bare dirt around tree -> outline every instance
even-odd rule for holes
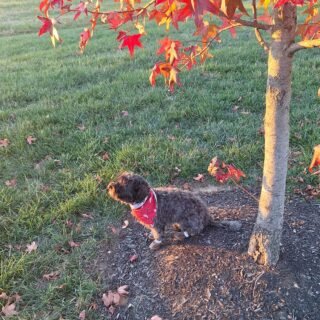
[[[217,319],[298,319],[320,320],[320,206],[316,203],[309,203],[301,199],[287,200],[280,258],[276,267],[269,269],[255,264],[247,254],[247,248],[257,211],[257,203],[239,189],[219,192],[201,194],[217,219],[240,220],[243,224],[241,231],[233,231],[221,228],[209,228],[201,235],[185,241],[172,243],[155,252],[150,252],[146,229],[137,223],[128,215],[129,225],[110,241],[100,248],[99,259],[96,263],[106,290],[114,290],[123,285],[128,285],[129,289],[128,303],[124,306],[117,307],[112,314],[101,303],[101,315],[103,319],[119,319],[138,320],[149,319],[156,314],[166,320]],[[137,254],[137,259],[132,263],[129,258]]]

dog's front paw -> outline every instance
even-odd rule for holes
[[[161,247],[162,241],[160,240],[154,240],[149,246],[150,249],[153,250],[157,250]]]

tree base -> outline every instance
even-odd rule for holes
[[[274,266],[278,262],[280,250],[281,230],[276,229],[272,231],[256,225],[251,236],[249,244],[248,253],[258,264],[269,266]]]

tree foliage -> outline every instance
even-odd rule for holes
[[[320,46],[320,17],[319,13],[320,1],[316,0],[254,0],[250,1],[236,0],[152,0],[148,2],[141,0],[114,0],[114,2],[99,0],[78,1],[72,0],[41,0],[39,7],[42,15],[37,18],[43,23],[39,31],[39,36],[49,33],[53,46],[62,41],[56,27],[62,25],[63,17],[67,14],[72,14],[74,20],[78,20],[81,16],[87,17],[88,24],[80,35],[79,48],[82,53],[93,36],[97,23],[104,24],[107,28],[116,32],[115,36],[119,44],[120,49],[128,49],[131,56],[135,54],[135,48],[143,48],[143,39],[146,35],[146,21],[153,21],[158,25],[164,25],[168,31],[171,27],[178,29],[180,24],[192,19],[194,26],[193,34],[194,42],[184,45],[181,40],[173,39],[167,37],[159,40],[159,48],[156,55],[163,56],[153,67],[150,77],[151,84],[155,85],[158,76],[162,76],[167,86],[173,91],[175,85],[180,85],[179,74],[182,70],[189,70],[199,63],[203,63],[210,56],[209,49],[214,42],[221,42],[220,34],[225,31],[229,31],[234,38],[236,34],[236,29],[240,27],[254,27],[258,42],[264,49],[268,51],[268,44],[264,39],[261,31],[266,32],[270,31],[273,25],[272,16],[272,10],[290,3],[301,8],[299,11],[304,17],[303,21],[297,25],[296,33],[297,41],[287,51],[292,54],[301,49]],[[251,10],[246,9],[246,4],[251,5]],[[119,9],[113,9],[117,5]]]

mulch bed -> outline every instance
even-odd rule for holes
[[[224,319],[228,320],[235,319],[320,319],[320,204],[306,202],[303,198],[287,201],[280,259],[276,267],[269,269],[255,264],[246,253],[249,239],[257,212],[257,203],[239,190],[230,190],[202,195],[217,219],[241,220],[243,224],[242,230],[236,232],[220,228],[209,228],[201,235],[179,243],[172,243],[155,252],[149,250],[146,229],[134,221],[128,213],[129,226],[121,231],[112,242],[100,248],[98,265],[106,291],[115,290],[122,285],[128,285],[129,289],[128,303],[124,306],[116,308],[113,314],[109,314],[107,308],[101,306],[102,318],[137,320],[149,319],[154,315],[158,315],[163,319],[171,320]],[[132,255],[138,255],[137,261],[129,262]]]

